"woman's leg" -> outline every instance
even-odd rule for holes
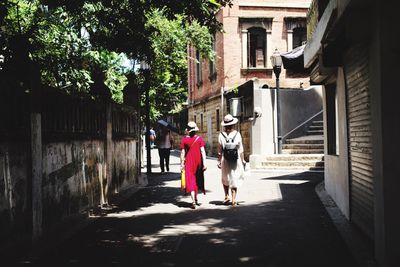
[[[162,148],[161,150],[159,147],[158,151],[160,160],[160,164],[161,172],[164,172],[164,160]]]
[[[223,185],[225,195],[224,199],[224,203],[228,203],[229,201],[229,186]]]
[[[232,198],[232,206],[236,206],[237,205],[236,198],[237,192],[237,188],[231,188]]]
[[[191,193],[192,203],[191,208],[194,209],[196,208],[196,204],[197,196],[196,191],[191,191]]]
[[[166,148],[168,149],[165,149],[165,158],[166,170],[169,171],[169,163],[170,153],[170,149]]]

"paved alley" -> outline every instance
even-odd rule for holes
[[[149,179],[149,185],[141,189],[116,209],[100,217],[81,231],[60,244],[54,245],[52,249],[40,255],[19,261],[18,266],[38,266],[47,267],[76,266],[247,266],[281,267],[312,266],[334,267],[341,266],[357,266],[316,193],[315,186],[323,180],[323,173],[291,173],[253,172],[238,191],[239,206],[222,205],[223,191],[215,159],[209,159],[206,175],[206,195],[199,195],[201,206],[194,210],[190,209],[190,196],[184,196],[180,190],[179,158],[176,150],[171,156],[170,172],[161,174],[158,165],[157,149],[152,149],[153,174]]]

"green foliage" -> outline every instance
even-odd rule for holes
[[[195,45],[205,57],[213,58],[210,33],[221,29],[221,25],[217,20],[215,14],[222,7],[231,3],[231,0],[170,1],[164,0],[145,1],[141,0],[112,0],[108,1],[94,0],[2,0],[0,4],[0,57],[4,59],[4,63],[0,63],[0,78],[5,77],[16,84],[30,76],[22,72],[21,66],[37,66],[40,72],[42,83],[64,90],[72,94],[93,94],[93,87],[103,83],[108,87],[114,100],[121,103],[123,96],[123,89],[127,84],[127,70],[123,68],[125,58],[139,61],[145,59],[152,64],[151,88],[152,112],[154,118],[163,114],[179,111],[187,93],[187,65],[186,50],[188,44]],[[106,76],[100,80],[96,73],[102,73]],[[140,86],[141,78],[137,81]]]
[[[82,12],[88,21],[83,21],[61,6],[50,10],[41,9],[39,1],[13,0],[6,5],[7,14],[1,22],[4,27],[4,31],[2,35],[4,39],[3,53],[6,63],[21,65],[21,62],[12,62],[16,55],[25,53],[14,41],[24,37],[28,44],[27,51],[29,58],[24,58],[25,62],[30,59],[36,62],[40,68],[42,82],[52,87],[60,88],[69,93],[82,93],[89,94],[93,83],[93,69],[100,69],[107,74],[105,83],[110,90],[112,98],[117,102],[123,102],[122,90],[128,84],[122,65],[123,55],[100,47],[96,49],[90,42],[90,36],[86,28],[93,30],[97,24],[93,13],[98,10],[98,6],[87,4],[83,7]]]
[[[177,15],[172,19],[166,16],[165,10],[154,9],[147,14],[147,22],[146,27],[153,32],[151,35],[151,46],[154,54],[154,58],[152,62],[152,84],[150,94],[152,104],[151,115],[154,120],[159,116],[174,113],[181,111],[183,107],[182,103],[187,100],[187,48],[189,44],[195,44],[196,48],[201,52],[203,56],[213,59],[214,55],[212,48],[212,36],[208,28],[201,25],[198,21],[194,20],[189,24],[183,15]]]

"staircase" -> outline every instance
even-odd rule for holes
[[[324,171],[324,146],[323,125],[323,121],[313,121],[311,125],[304,136],[286,140],[284,144],[282,144],[282,154],[278,155],[268,155],[263,163],[262,161],[262,168],[265,169],[294,170],[301,170]]]

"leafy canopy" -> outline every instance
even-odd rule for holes
[[[126,74],[133,69],[126,68],[127,62],[145,60],[152,64],[151,93],[154,117],[170,112],[179,110],[179,104],[186,99],[186,46],[191,42],[206,56],[212,56],[210,33],[222,29],[215,15],[221,7],[230,4],[231,0],[205,0],[187,1],[153,0],[112,0],[106,1],[90,0],[4,0],[0,3],[0,75],[2,80],[24,86],[27,75],[21,72],[21,66],[34,66],[39,70],[42,83],[73,93],[97,95],[93,90],[99,77],[98,73],[104,74],[104,84],[109,88],[112,98],[118,102],[122,102],[122,92],[127,83]]]

